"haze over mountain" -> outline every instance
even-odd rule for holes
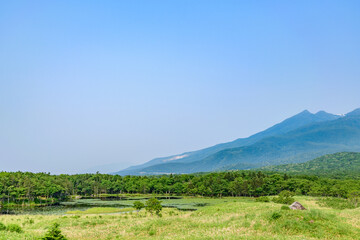
[[[341,116],[327,113],[323,111],[313,114],[308,111],[304,111],[264,131],[251,136],[247,138],[243,138],[227,143],[220,144],[204,149],[172,156],[154,159],[142,165],[132,167],[116,173],[121,175],[132,174],[152,174],[175,173],[185,173],[220,170],[235,169],[246,169],[269,165],[286,163],[303,162],[325,154],[343,151],[360,151],[360,108],[342,117]]]

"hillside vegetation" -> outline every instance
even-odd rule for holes
[[[304,163],[294,164],[290,164],[274,166],[268,166],[261,169],[263,170],[279,172],[285,172],[291,174],[296,174],[313,175],[326,177],[339,178],[353,178],[360,179],[360,153],[350,152],[340,152],[342,153],[329,154]]]

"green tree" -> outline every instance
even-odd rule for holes
[[[143,208],[146,206],[141,202],[139,201],[135,201],[133,204],[133,206],[138,212]]]
[[[151,213],[152,216],[153,212],[154,212],[159,216],[161,216],[162,207],[161,203],[162,202],[155,198],[151,198],[147,200],[145,205],[146,205],[145,209],[149,212]]]
[[[52,226],[43,238],[40,239],[45,240],[66,240],[66,237],[61,234],[61,230],[59,229],[59,225],[58,223],[54,223]]]

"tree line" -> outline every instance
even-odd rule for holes
[[[230,171],[228,172],[218,172],[199,174],[165,175],[157,176],[126,176],[103,174],[84,174],[68,175],[64,174],[58,175],[52,175],[48,173],[14,172],[0,172],[0,204],[21,203],[54,203],[68,199],[71,195],[92,196],[98,196],[102,194],[155,194],[205,196],[210,197],[235,196],[245,196],[254,197],[272,195],[276,195],[282,191],[287,190],[293,192],[298,195],[327,196],[340,197],[346,198],[354,192],[360,192],[360,180],[332,179],[310,175],[291,175],[275,173],[269,173],[250,171]]]

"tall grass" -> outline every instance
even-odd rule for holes
[[[28,216],[24,215],[10,216],[0,215],[0,220],[5,226],[16,224],[22,227],[23,233],[0,231],[0,239],[12,240],[17,239],[37,239],[45,235],[55,222],[59,223],[61,227],[61,233],[69,239],[83,240],[90,239],[179,239],[283,239],[359,239],[360,233],[360,209],[347,209],[345,215],[340,210],[319,207],[316,203],[316,199],[309,197],[294,197],[309,210],[303,211],[281,209],[283,205],[271,202],[257,202],[253,199],[233,198],[226,198],[222,200],[209,201],[210,205],[204,206],[193,212],[180,211],[175,208],[163,208],[163,217],[152,216],[142,209],[139,213],[106,214],[44,215]],[[197,203],[202,202],[196,198]]]
[[[359,207],[356,202],[351,201],[350,199],[334,198],[321,198],[323,199],[319,199],[318,202],[320,206],[332,208],[337,209],[354,209],[358,207]]]

